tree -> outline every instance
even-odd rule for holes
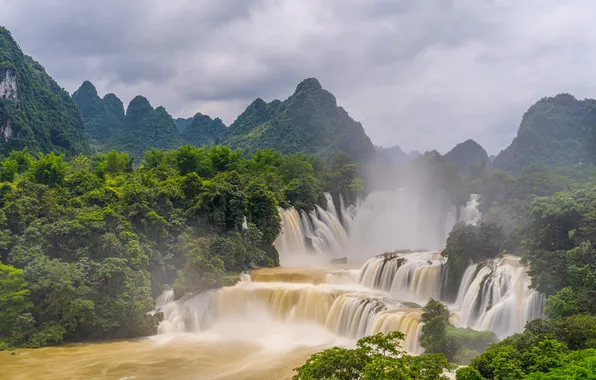
[[[15,268],[9,265],[0,264],[0,336],[5,335],[11,332],[20,315],[30,310],[33,305],[30,299],[30,292],[25,281],[23,271]]]
[[[145,155],[145,161],[136,169],[129,154],[115,151],[88,157],[78,155],[68,161],[65,157],[51,154],[34,157],[25,150],[10,153],[0,164],[11,169],[0,185],[0,262],[22,269],[21,276],[26,282],[23,288],[23,304],[12,298],[21,291],[10,292],[9,302],[1,331],[3,345],[34,347],[89,339],[124,338],[154,334],[157,320],[148,313],[155,308],[153,298],[168,284],[173,284],[176,296],[231,284],[238,280],[238,273],[256,267],[268,267],[280,262],[273,244],[281,229],[278,206],[312,208],[323,199],[324,177],[329,171],[326,161],[302,155],[282,158],[279,152],[262,151],[249,158],[226,147],[185,147],[170,151],[152,150]],[[142,123],[148,103],[138,98],[133,115]],[[111,99],[114,113],[120,115],[118,104]],[[8,297],[0,287],[0,297]],[[285,173],[279,172],[283,162]]]
[[[492,346],[472,361],[470,367],[476,369],[485,379],[542,379],[540,373],[558,372],[558,368],[566,367],[570,360],[580,360],[575,354],[582,351],[569,352],[573,350],[585,350],[596,346],[596,316],[576,316],[551,320],[543,320],[539,319],[528,323],[525,330],[521,333],[513,335]],[[545,379],[551,379],[545,375]]]
[[[362,379],[378,380],[391,379],[420,380],[447,379],[442,373],[449,367],[446,359],[442,354],[424,355],[416,357],[411,356],[401,349],[400,341],[405,337],[401,332],[392,332],[385,335],[381,333],[359,339],[355,349],[347,349],[336,347],[314,354],[300,367],[295,369],[296,373],[292,379],[297,380],[339,379],[343,380]]]
[[[484,380],[484,379],[481,375],[476,369],[469,367],[462,367],[456,370],[456,380]]]
[[[447,293],[444,297],[449,301],[455,301],[460,281],[467,267],[472,263],[477,263],[495,257],[500,253],[504,236],[502,229],[493,222],[480,221],[479,225],[468,225],[461,223],[454,226],[447,239],[446,245],[440,255],[448,257],[447,266],[447,271],[449,274],[447,278]]]
[[[446,341],[446,329],[449,325],[450,314],[446,306],[439,302],[431,298],[424,307],[421,320],[424,324],[421,331],[420,338],[420,344],[425,350],[425,352],[434,353],[440,353],[446,351],[447,342]]]
[[[34,162],[31,168],[31,176],[34,181],[38,183],[50,186],[58,186],[62,185],[69,169],[68,165],[64,160],[64,155],[57,156],[53,153],[45,155],[41,155],[40,159]]]
[[[449,361],[456,362],[460,364],[468,364],[474,356],[483,351],[491,344],[496,342],[497,338],[494,333],[486,331],[478,331],[467,328],[457,328],[449,323],[450,315],[449,311],[445,305],[431,298],[422,310],[421,320],[424,324],[422,328],[419,340],[421,345],[427,353],[440,353],[445,355]]]

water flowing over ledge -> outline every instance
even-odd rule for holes
[[[262,331],[272,324],[281,324],[289,329],[300,326],[306,334],[312,333],[314,337],[322,327],[334,335],[353,341],[367,335],[398,330],[406,334],[404,348],[413,353],[419,353],[418,335],[420,328],[420,310],[408,308],[396,301],[389,298],[386,292],[374,290],[358,284],[355,277],[351,271],[333,270],[323,276],[321,271],[286,272],[282,270],[276,279],[274,271],[268,270],[265,277],[256,270],[252,276],[266,281],[255,282],[247,278],[234,286],[222,288],[215,292],[206,292],[184,299],[167,303],[159,308],[164,314],[164,319],[159,328],[159,334],[184,333],[199,333],[213,328],[220,324],[240,324],[250,328]],[[300,282],[283,282],[279,280],[292,280],[300,279]],[[301,273],[302,277],[298,277],[295,273]]]
[[[292,208],[279,210],[282,222],[282,232],[274,243],[280,253],[280,262],[282,266],[318,266],[326,264],[332,257],[347,257],[351,262],[363,263],[370,258],[383,252],[391,252],[396,249],[409,250],[438,250],[442,249],[449,233],[457,221],[475,225],[481,217],[477,208],[479,196],[474,194],[470,195],[470,201],[457,212],[457,206],[445,201],[429,202],[414,194],[401,190],[372,193],[363,201],[354,206],[345,207],[343,198],[339,197],[341,209],[337,211],[331,195],[327,194],[327,210],[318,206],[309,213]]]
[[[247,341],[273,349],[354,344],[356,339],[367,335],[398,330],[406,334],[404,349],[416,354],[422,352],[418,339],[421,328],[421,308],[431,297],[440,301],[445,294],[446,261],[438,251],[457,220],[469,224],[477,224],[480,218],[477,196],[472,195],[469,202],[456,213],[456,206],[437,207],[420,203],[418,199],[410,200],[405,192],[372,194],[356,207],[346,208],[340,198],[341,209],[337,210],[328,194],[327,210],[317,206],[311,213],[294,209],[280,209],[282,232],[275,243],[280,255],[281,268],[260,269],[244,275],[236,285],[191,296],[175,301],[171,292],[164,293],[157,301],[158,307],[165,315],[158,332],[162,337],[176,333],[201,334],[216,339]],[[456,326],[493,331],[501,338],[522,330],[526,322],[543,316],[544,296],[529,288],[530,278],[517,257],[505,256],[482,263],[469,265],[461,279],[457,294],[448,305],[453,314],[452,321]],[[404,247],[404,251],[374,256],[369,253],[383,248]],[[349,265],[330,264],[330,258],[347,257]],[[405,251],[425,245],[436,249],[429,252]],[[420,223],[430,226],[426,234],[420,232]]]

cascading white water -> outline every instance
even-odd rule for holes
[[[320,342],[314,337],[323,337],[326,343],[344,337],[353,343],[355,339],[379,332],[400,331],[406,334],[404,348],[413,353],[421,353],[419,340],[421,308],[429,298],[440,299],[445,259],[437,252],[392,253],[374,257],[364,263],[361,269],[291,269],[292,266],[311,264],[329,268],[331,257],[346,256],[354,263],[380,252],[390,252],[398,248],[441,247],[456,220],[456,206],[440,207],[440,201],[429,205],[404,191],[395,193],[383,192],[371,194],[356,207],[345,208],[340,197],[338,210],[328,194],[327,209],[317,207],[309,213],[292,209],[280,209],[282,232],[275,242],[283,268],[254,271],[252,277],[243,273],[241,283],[174,302],[171,290],[159,297],[157,303],[165,318],[158,329],[162,333],[213,331],[226,337],[231,334],[261,341],[270,339],[282,345],[280,331],[288,331],[286,338],[299,342]],[[529,277],[517,258],[507,256],[485,263],[470,265],[463,274],[455,303],[448,305],[458,326],[494,331],[500,337],[522,330],[525,322],[542,316],[544,296],[529,288]],[[478,223],[478,196],[472,196],[460,214],[460,221],[470,224]],[[260,331],[268,336],[256,338]]]
[[[395,298],[401,301],[420,302],[425,302],[430,298],[439,299],[440,295],[441,275],[441,266],[443,261],[438,252],[423,252],[421,253],[389,254],[381,255],[370,260],[363,266],[359,280],[361,284],[377,289],[382,289],[388,291]]]
[[[341,210],[337,210],[330,194],[326,194],[327,202],[327,210],[317,206],[310,214],[299,212],[292,208],[279,210],[282,221],[282,232],[274,243],[280,254],[280,261],[282,266],[294,265],[309,260],[319,264],[331,257],[347,257],[354,262],[365,262],[368,258],[383,252],[390,252],[396,249],[441,249],[456,220],[456,207],[442,201],[426,202],[417,195],[405,190],[389,192],[376,192],[368,195],[365,200],[354,207],[345,208],[343,198],[340,197]]]
[[[174,301],[162,306],[160,310],[164,313],[164,320],[160,325],[159,334],[167,334],[185,332],[193,332],[197,333],[214,328],[219,324],[240,323],[250,323],[250,328],[258,330],[272,323],[284,323],[290,328],[297,326],[317,325],[338,336],[354,340],[377,332],[402,331],[407,337],[404,342],[404,348],[413,353],[419,353],[418,337],[419,331],[420,311],[408,309],[387,297],[387,293],[375,290],[352,283],[346,279],[354,279],[352,271],[332,271],[323,276],[321,271],[302,272],[265,270],[265,273],[256,272],[251,281],[245,279],[234,286],[221,288],[215,292],[202,293],[186,300]],[[321,283],[321,279],[327,279],[328,283]],[[341,277],[345,281],[338,281]]]
[[[345,251],[348,240],[348,236],[346,230],[339,220],[337,211],[329,194],[326,194],[328,201],[326,210],[318,206],[309,213],[291,208],[285,209],[279,208],[281,219],[282,231],[274,243],[280,255],[280,265],[285,266],[292,266],[308,264],[320,265],[328,262],[330,258],[334,257]],[[351,216],[347,215],[341,209],[342,219],[349,223]]]
[[[526,322],[543,316],[544,296],[536,291],[529,288],[530,284],[530,278],[525,267],[520,265],[520,258],[508,255],[502,258],[489,261],[479,270],[467,288],[461,286],[456,303],[453,307],[459,311],[459,324],[465,327],[471,327],[475,329],[492,331],[502,338],[524,329]],[[461,283],[468,280],[465,275]],[[473,269],[476,273],[476,265]]]
[[[165,301],[170,301],[163,304],[156,302],[157,310],[163,312],[163,321],[158,325],[158,334],[173,333],[194,332],[206,329],[211,323],[211,316],[212,302],[214,291],[209,291],[175,301],[173,301],[173,290],[167,290],[160,296]]]
[[[470,225],[475,225],[480,221],[481,215],[478,209],[480,196],[476,194],[471,194],[469,200],[463,208],[462,206],[462,210],[460,218],[460,222]]]
[[[520,258],[507,255],[503,258],[491,260],[483,264],[472,264],[466,270],[461,280],[458,295],[454,304],[448,305],[455,315],[455,322],[458,326],[493,331],[501,338],[522,330],[526,322],[543,316],[544,295],[530,288],[530,278],[527,273],[527,268],[520,265]],[[439,254],[435,253],[417,253],[382,255],[369,260],[362,268],[358,282],[375,289],[389,290],[392,297],[399,301],[410,301],[424,304],[429,298],[440,299],[441,291],[441,266],[443,262]]]

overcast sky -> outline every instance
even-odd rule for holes
[[[0,0],[0,25],[7,27],[25,52],[38,60],[61,85],[73,93],[84,79],[92,80],[101,95],[112,91],[126,103],[136,95],[145,95],[155,107],[163,104],[174,117],[188,117],[199,111],[230,123],[257,96],[267,100],[288,98],[302,79],[316,76],[353,118],[361,122],[374,144],[388,147],[396,144],[407,150],[446,150],[471,137],[492,153],[497,153],[513,139],[524,111],[542,97],[568,92],[579,98],[596,97],[596,0],[167,0]]]

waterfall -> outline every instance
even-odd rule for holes
[[[250,282],[247,278],[235,285],[170,302],[160,307],[165,317],[158,330],[159,334],[167,334],[185,332],[199,333],[209,331],[221,323],[245,323],[253,320],[255,325],[249,328],[260,330],[274,323],[285,323],[290,329],[294,326],[315,324],[338,336],[353,340],[379,332],[400,331],[407,335],[403,343],[405,349],[413,353],[419,353],[418,339],[420,322],[420,311],[416,309],[409,309],[388,297],[388,293],[371,289],[354,283],[356,273],[352,270],[323,272],[315,270],[305,272],[303,276],[298,275],[298,271],[278,269],[279,273],[275,273],[275,269],[264,269],[252,272]]]
[[[430,200],[408,190],[374,192],[370,194],[355,206],[346,207],[343,198],[339,198],[341,208],[337,209],[330,194],[326,193],[327,209],[317,206],[309,213],[292,209],[279,209],[282,221],[282,231],[274,243],[280,255],[280,263],[285,266],[310,260],[320,263],[327,261],[329,257],[345,256],[354,262],[365,262],[368,258],[383,252],[391,252],[397,249],[441,249],[456,220],[456,207],[445,199],[441,198]],[[473,208],[471,204],[466,210]]]
[[[376,289],[388,291],[392,296],[401,301],[426,302],[430,297],[440,299],[441,271],[442,260],[438,252],[428,252],[426,253],[415,253],[382,255],[371,259],[363,266],[359,280],[360,284]]]
[[[386,333],[393,331],[399,331],[405,334],[404,347],[407,351],[417,355],[423,352],[418,340],[423,324],[420,323],[421,313],[419,310],[405,311],[399,309],[381,312],[376,316],[371,329],[366,333],[370,335],[380,333]]]
[[[523,330],[526,322],[543,316],[544,295],[530,288],[530,278],[527,272],[527,268],[522,266],[518,257],[506,255],[502,258],[491,260],[483,264],[471,264],[466,270],[461,280],[455,303],[448,305],[455,315],[455,323],[459,326],[492,331],[501,338]],[[438,252],[382,255],[373,258],[363,265],[359,278],[359,283],[371,288],[388,291],[393,299],[403,302],[415,302],[422,305],[431,298],[440,299],[441,295],[443,261]]]
[[[386,309],[384,304],[374,299],[355,294],[348,294],[340,297],[333,304],[326,321],[326,326],[332,331],[342,336],[346,336],[352,338],[364,337],[377,313]]]
[[[202,331],[211,325],[212,305],[214,291],[209,291],[175,301],[173,301],[173,291],[167,290],[157,300],[169,301],[161,305],[156,300],[157,310],[163,312],[164,316],[163,320],[158,327],[158,334],[192,332]]]
[[[282,231],[277,238],[274,243],[279,253],[282,266],[290,266],[298,264],[313,263],[318,264],[327,263],[331,257],[337,256],[345,251],[348,243],[348,235],[338,216],[338,211],[344,215],[344,210],[337,211],[328,193],[327,211],[319,206],[309,213],[302,210],[300,212],[293,208],[284,209],[279,207],[281,219]],[[351,216],[342,216],[348,224],[351,220]]]
[[[421,307],[431,298],[440,300],[448,273],[444,270],[446,261],[437,250],[441,249],[457,217],[457,207],[441,198],[430,199],[405,191],[372,193],[355,206],[346,207],[340,196],[338,209],[329,195],[326,209],[317,206],[310,212],[279,208],[282,230],[275,243],[283,267],[257,270],[241,275],[241,281],[235,285],[174,300],[174,293],[170,289],[156,299],[157,309],[165,315],[158,329],[159,334],[216,332],[234,340],[239,335],[253,339],[273,339],[280,345],[278,332],[288,330],[292,339],[313,341],[326,334],[351,340],[380,332],[399,331],[405,333],[404,348],[411,353],[421,353],[418,338],[421,327]],[[545,296],[529,288],[531,279],[517,257],[505,256],[484,263],[470,264],[459,281],[460,285],[454,303],[448,305],[457,326],[493,331],[500,337],[521,331],[526,322],[543,316]],[[460,221],[474,225],[479,221],[478,196],[473,194],[460,214]],[[347,256],[350,264],[356,262],[364,263],[359,269],[344,267],[330,269],[330,257]],[[434,251],[412,252],[422,247],[438,249]]]
[[[300,214],[293,208],[285,210],[280,208],[279,211],[281,218],[282,234],[281,232],[275,241],[275,245],[279,252],[288,253],[300,254],[307,251],[301,219]]]
[[[471,194],[469,200],[463,208],[461,213],[460,222],[471,225],[475,225],[479,222],[481,215],[478,209],[480,196],[476,194]]]
[[[477,273],[467,289],[460,286],[460,291],[458,295],[458,303],[453,307],[459,309],[459,324],[465,327],[471,327],[475,329],[492,331],[502,338],[516,332],[522,331],[527,321],[543,317],[544,296],[536,291],[529,288],[531,280],[525,267],[521,266],[519,257],[507,256],[487,262]],[[465,294],[461,296],[464,290]]]
[[[462,278],[461,284],[460,284],[455,304],[458,305],[462,305],[465,296],[470,288],[472,283],[475,279],[475,276],[477,272],[478,266],[476,263],[467,267]]]
[[[358,282],[370,288],[390,291],[394,280],[395,274],[406,259],[398,256],[382,255],[383,256],[376,257],[366,262],[360,272],[360,276]]]

